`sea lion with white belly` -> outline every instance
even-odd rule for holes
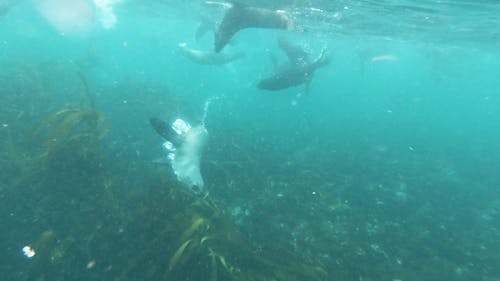
[[[204,181],[201,174],[200,165],[201,157],[208,139],[208,132],[203,123],[196,126],[192,126],[182,119],[177,119],[171,124],[157,118],[150,118],[150,123],[156,132],[165,139],[163,146],[167,152],[167,157],[171,165],[173,171],[177,178],[186,188],[195,193],[201,193],[204,189]]]

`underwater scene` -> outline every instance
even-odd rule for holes
[[[500,281],[500,2],[492,0],[383,0],[194,1],[167,0],[0,0],[0,279],[22,281],[178,281],[433,281]]]

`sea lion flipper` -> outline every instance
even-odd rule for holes
[[[168,139],[169,137],[169,132],[168,134],[169,128],[169,127],[167,123],[159,118],[151,117],[150,120],[149,119],[151,125],[156,132],[165,139]]]
[[[176,146],[182,143],[182,137],[173,130],[171,126],[165,121],[158,118],[152,117],[151,117],[149,121],[154,130],[162,137],[166,140],[171,142],[172,143]]]

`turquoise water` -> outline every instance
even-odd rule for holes
[[[195,50],[212,51],[214,30],[224,15],[224,7],[199,1],[122,1],[101,6],[91,1],[0,1],[0,167],[0,256],[4,280],[403,280],[500,280],[500,175],[500,95],[500,30],[500,4],[495,1],[286,1],[247,1],[248,5],[282,11],[295,23],[295,30],[246,29],[237,33],[222,53],[244,53],[245,57],[224,65],[200,65],[183,56],[177,44],[184,42]],[[163,139],[150,127],[149,118],[183,118],[195,125],[203,119],[205,102],[212,99],[204,121],[209,137],[201,156],[200,168],[205,184],[203,194],[193,193],[177,179],[162,147]],[[255,85],[276,70],[273,59],[282,64],[288,60],[276,42],[280,36],[308,51],[314,59],[327,49],[331,63],[315,71],[307,91],[304,84],[279,91],[260,90]],[[208,22],[208,32],[197,40],[194,35],[202,20]],[[36,253],[31,259],[23,254],[22,248],[29,245]]]

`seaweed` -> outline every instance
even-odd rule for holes
[[[32,131],[31,144],[33,152],[29,154],[28,159],[23,159],[23,154],[19,153],[15,148],[11,148],[9,155],[14,159],[17,166],[26,166],[24,176],[19,178],[17,185],[26,184],[35,181],[49,180],[53,182],[63,179],[70,180],[78,182],[78,178],[84,180],[84,174],[94,174],[99,170],[100,154],[100,140],[103,138],[107,131],[104,121],[103,114],[94,110],[69,107],[53,112],[39,122]]]
[[[31,280],[53,280],[54,276],[54,266],[58,261],[59,252],[58,248],[57,239],[54,232],[51,230],[44,230],[40,235],[37,241],[33,245],[36,250],[36,254],[33,259],[33,261],[28,268],[28,278]]]
[[[304,259],[291,251],[281,248],[278,244],[274,247],[260,248],[252,241],[248,239],[225,211],[224,202],[218,200],[216,196],[206,194],[199,196],[187,193],[174,183],[166,181],[164,175],[158,174],[156,178],[145,179],[143,189],[154,191],[150,198],[140,198],[148,204],[141,204],[136,208],[134,220],[129,222],[127,227],[128,237],[137,237],[137,242],[126,240],[127,247],[118,247],[117,256],[129,258],[115,262],[114,280],[208,280],[212,281],[223,280],[259,281],[274,280],[326,280],[327,275],[322,265],[316,262]],[[158,196],[160,190],[164,190],[163,196]]]
[[[186,225],[184,230],[180,232],[178,246],[169,259],[169,266],[165,274],[165,281],[182,273],[194,276],[209,276],[209,280],[322,280],[326,279],[326,273],[320,264],[306,261],[290,251],[278,247],[259,250],[255,249],[251,242],[243,235],[233,222],[217,205],[211,197],[206,196],[196,199],[187,211],[191,213],[190,224]],[[196,273],[192,268],[196,266],[200,271]],[[202,210],[198,206],[203,206]]]

